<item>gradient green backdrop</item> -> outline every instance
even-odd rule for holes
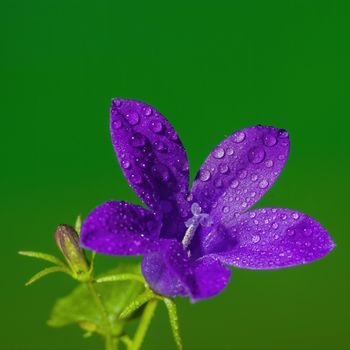
[[[349,1],[298,0],[156,1],[110,1],[38,0],[26,1],[2,0],[0,14],[1,52],[0,58],[1,160],[1,279],[0,348],[6,350],[92,350],[103,349],[98,338],[82,339],[80,330],[74,326],[59,330],[48,328],[45,323],[55,298],[68,294],[74,283],[63,275],[51,276],[26,289],[24,281],[46,264],[15,255],[19,249],[55,252],[52,234],[58,223],[73,223],[78,213],[85,215],[96,205],[109,199],[138,200],[122,175],[114,155],[109,136],[109,107],[112,96],[142,100],[158,108],[174,125],[187,149],[191,165],[191,179],[211,148],[234,130],[256,124],[268,124],[288,129],[291,136],[291,154],[285,170],[271,191],[260,201],[259,205],[294,208],[307,213],[321,221],[334,238],[337,248],[325,259],[306,266],[277,271],[254,271],[234,270],[230,286],[218,297],[192,305],[186,299],[178,302],[186,350],[207,349],[261,350],[293,349],[346,349],[349,342],[349,201],[349,26]],[[164,308],[160,306],[144,345],[145,350],[174,349]],[[97,263],[100,270],[124,259],[99,257]]]

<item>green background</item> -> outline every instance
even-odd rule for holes
[[[17,250],[36,250],[56,253],[52,235],[57,223],[73,223],[77,214],[85,215],[96,205],[110,199],[139,200],[125,181],[114,155],[109,136],[109,107],[112,96],[145,101],[160,110],[176,128],[188,152],[192,180],[203,159],[217,143],[237,129],[257,124],[272,125],[288,129],[291,136],[290,158],[280,179],[258,205],[294,208],[307,213],[320,221],[329,230],[338,247],[325,259],[306,266],[276,271],[254,271],[234,270],[231,283],[223,293],[215,298],[192,305],[186,299],[178,301],[184,340],[187,350],[206,349],[344,349],[349,341],[350,284],[349,279],[349,158],[349,6],[347,1],[268,1],[249,0],[205,1],[24,1],[2,0],[0,14],[1,52],[0,56],[1,162],[1,292],[0,348],[6,350],[102,349],[99,339],[84,340],[78,327],[51,330],[45,323],[54,300],[68,293],[75,283],[63,275],[51,276],[26,289],[23,283],[46,264],[16,255]],[[164,308],[159,307],[143,349],[174,349]],[[98,257],[97,264],[100,269],[117,264],[122,258]]]

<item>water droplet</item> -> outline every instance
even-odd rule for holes
[[[123,125],[121,119],[119,118],[115,120],[112,122],[112,125],[113,129],[120,129],[122,126]]]
[[[149,106],[145,106],[143,109],[143,114],[146,116],[150,116],[152,113],[153,112],[151,107]]]
[[[122,105],[122,101],[119,99],[113,99],[113,107],[120,107]]]
[[[229,207],[225,206],[222,208],[223,213],[228,213],[229,211]]]
[[[289,236],[291,236],[295,235],[295,230],[290,228],[288,228],[287,231],[286,231]]]
[[[266,146],[271,147],[275,145],[276,145],[277,141],[276,137],[274,135],[270,134],[265,134],[263,138],[263,142]]]
[[[142,183],[142,179],[140,175],[138,174],[132,174],[131,177],[132,182],[134,182],[134,183],[139,185],[140,184]]]
[[[257,215],[256,214],[255,212],[250,212],[249,216],[251,217],[249,218],[253,218]]]
[[[267,166],[265,167],[271,168],[273,165],[273,161],[271,160],[266,160],[265,165]]]
[[[312,234],[312,229],[310,228],[304,228],[303,230],[303,234],[308,237],[309,236],[313,235]]]
[[[234,151],[232,148],[227,148],[226,153],[226,154],[230,156],[233,155]]]
[[[146,140],[145,136],[139,133],[135,133],[130,139],[130,144],[134,147],[143,147],[145,145],[146,141]]]
[[[167,148],[165,144],[161,141],[155,141],[153,144],[154,148],[159,152],[163,152],[163,153],[167,152]]]
[[[214,158],[220,159],[224,157],[225,153],[224,149],[221,147],[217,147],[216,149],[215,147],[213,154]]]
[[[299,218],[299,214],[295,212],[292,214],[293,219],[297,220]]]
[[[228,173],[229,169],[228,165],[226,164],[220,164],[219,167],[219,171],[221,174],[225,174]]]
[[[246,208],[247,207],[247,203],[245,202],[243,202],[241,206],[244,208]]]
[[[159,121],[152,121],[150,125],[150,129],[155,133],[161,133],[163,130],[163,124]]]
[[[267,180],[263,179],[263,180],[259,182],[259,188],[264,189],[267,187],[268,187],[269,184]]]
[[[279,239],[279,235],[275,234],[277,235],[274,235],[274,239],[277,240]]]
[[[279,161],[280,160],[284,160],[285,159],[285,155],[282,154],[278,156]]]
[[[250,195],[251,197],[255,197],[256,196],[256,192],[252,192]]]
[[[125,117],[126,117],[127,120],[130,125],[137,125],[139,122],[139,116],[137,112],[133,111],[132,111],[128,113],[127,113]]]
[[[261,239],[259,235],[253,235],[252,238],[252,242],[254,243],[258,243],[260,240]]]
[[[122,167],[125,169],[129,169],[131,166],[130,162],[126,160],[124,160],[120,163],[122,163]]]
[[[277,229],[279,227],[278,223],[273,223],[272,226],[273,229]]]
[[[174,130],[169,130],[168,133],[169,138],[173,141],[177,141],[178,140],[178,136]]]
[[[243,142],[246,137],[245,133],[241,131],[239,131],[235,132],[232,136],[232,138],[235,143],[239,143]]]
[[[242,170],[238,172],[238,175],[240,179],[244,179],[247,175],[247,170]]]
[[[287,138],[288,136],[288,132],[286,130],[282,129],[281,128],[278,132],[278,137],[281,138]]]
[[[200,180],[204,182],[209,180],[211,176],[210,171],[206,170],[201,170],[200,173]]]
[[[254,174],[251,176],[251,180],[254,182],[257,181],[258,177],[256,174]]]
[[[237,188],[239,184],[239,181],[238,180],[234,180],[231,185],[231,188]]]
[[[255,148],[251,148],[248,153],[248,158],[251,163],[256,164],[260,163],[264,160],[265,156],[265,152],[263,148],[261,147],[253,147]]]

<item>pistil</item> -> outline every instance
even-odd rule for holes
[[[199,225],[206,227],[209,227],[212,223],[212,221],[209,215],[205,213],[202,213],[202,209],[199,205],[198,203],[193,203],[191,207],[191,211],[193,215],[190,219],[185,222],[185,226],[187,227],[182,243],[184,250],[188,248],[190,244]]]

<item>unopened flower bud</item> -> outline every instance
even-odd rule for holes
[[[89,269],[88,263],[85,256],[83,251],[79,244],[79,237],[77,233],[71,226],[64,224],[59,225],[55,232],[55,240],[58,247],[64,256],[72,271],[78,276],[88,273]]]

